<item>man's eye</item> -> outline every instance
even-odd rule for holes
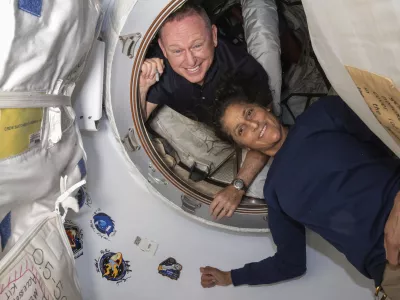
[[[181,50],[173,50],[171,51],[175,54],[177,54],[181,53]]]
[[[193,47],[195,48],[199,48],[203,45],[202,44],[198,44]]]
[[[238,135],[241,136],[243,132],[243,127],[240,127],[238,131]]]
[[[247,112],[247,116],[250,117],[252,115],[253,111],[253,109],[249,109]]]

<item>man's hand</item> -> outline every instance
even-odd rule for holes
[[[142,65],[141,70],[140,78],[139,81],[139,85],[140,89],[147,92],[150,87],[156,83],[157,79],[156,73],[157,73],[161,76],[164,70],[164,63],[162,59],[158,58],[149,58],[151,59],[146,59]]]
[[[237,190],[234,186],[230,185],[216,194],[213,201],[210,206],[210,213],[215,219],[219,220],[224,217],[231,217],[238,206],[239,205],[244,194],[244,190]]]
[[[400,255],[399,257],[400,251],[400,193],[398,193],[395,198],[393,207],[386,223],[384,232],[385,234],[384,240],[384,244],[386,252],[386,258],[390,264],[396,266],[400,264]]]
[[[216,285],[221,286],[227,286],[232,284],[231,273],[232,272],[224,272],[218,269],[211,267],[208,266],[204,268],[200,268],[201,276],[201,284],[203,288],[210,288],[216,286]]]
[[[142,65],[141,70],[139,81],[139,85],[141,105],[146,121],[151,113],[157,106],[157,104],[151,103],[147,103],[146,98],[147,100],[147,94],[151,86],[156,83],[157,79],[156,72],[161,76],[164,70],[164,63],[162,59],[156,58],[149,58],[151,59],[146,59]]]

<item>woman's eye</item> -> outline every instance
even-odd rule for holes
[[[238,133],[239,137],[241,134],[242,136],[243,130],[242,126],[241,128],[239,128]]]
[[[252,115],[253,111],[253,109],[249,109],[247,112],[247,116],[250,117]]]

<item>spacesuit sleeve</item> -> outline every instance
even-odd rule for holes
[[[305,231],[304,226],[296,222],[282,212],[269,207],[269,224],[273,239],[277,247],[277,251],[275,255],[258,262],[246,264],[243,268],[232,270],[231,274],[233,285],[236,286],[245,284],[249,285],[270,284],[294,278],[303,275],[306,271],[306,254]]]

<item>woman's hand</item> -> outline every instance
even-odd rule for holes
[[[400,191],[396,196],[393,207],[386,223],[384,232],[385,234],[384,240],[384,244],[386,252],[386,258],[390,264],[396,266],[400,264],[400,256],[399,258],[400,250]]]
[[[201,284],[203,288],[210,288],[216,286],[227,286],[232,284],[231,273],[232,272],[224,272],[218,269],[212,267],[206,266],[208,267],[200,268],[201,276]]]
[[[225,217],[231,217],[236,209],[240,203],[242,198],[245,195],[243,190],[237,190],[234,186],[230,185],[225,188],[216,194],[213,201],[210,206],[210,213],[215,219],[219,220]]]

